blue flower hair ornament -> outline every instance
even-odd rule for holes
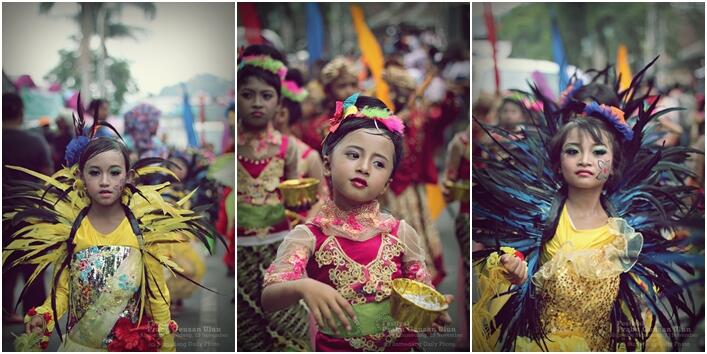
[[[88,137],[82,135],[76,137],[71,140],[66,149],[65,155],[65,159],[67,166],[71,166],[78,162],[82,153],[84,151],[90,140]]]

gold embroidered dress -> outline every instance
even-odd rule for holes
[[[540,298],[541,320],[549,339],[546,343],[550,351],[606,351],[610,349],[611,322],[610,317],[612,308],[618,293],[620,273],[629,271],[635,263],[643,244],[642,234],[636,232],[622,218],[609,218],[608,223],[595,229],[579,230],[573,225],[566,206],[562,211],[555,234],[551,240],[546,243],[541,256],[542,264],[538,272],[530,279],[537,287],[537,293]],[[542,351],[541,347],[526,337],[518,337],[516,341],[516,351]],[[504,295],[491,303],[490,313],[495,315],[509,297]],[[502,291],[508,287],[508,282],[494,285]],[[492,284],[479,284],[484,287]]]
[[[315,334],[316,351],[371,351],[378,350],[408,351],[417,345],[417,334],[400,326],[390,317],[389,297],[391,293],[390,281],[403,276],[430,284],[430,276],[425,266],[425,254],[416,231],[404,221],[400,221],[387,214],[380,212],[378,202],[374,201],[349,211],[340,210],[333,202],[327,201],[311,224],[296,226],[285,239],[279,249],[277,257],[267,271],[263,286],[308,277],[329,285],[338,291],[347,301],[353,305],[360,323],[349,332],[341,328],[338,336],[325,329],[321,329]]]
[[[273,314],[265,314],[260,303],[263,278],[263,272],[275,258],[278,247],[289,230],[289,225],[278,186],[285,178],[288,166],[295,166],[297,150],[289,137],[277,131],[270,124],[262,133],[240,132],[237,140],[239,149],[252,151],[251,158],[239,154],[237,168],[237,236],[236,240],[237,282],[237,313],[238,351],[308,351],[310,346],[308,335],[308,314],[304,306],[298,305]],[[295,167],[290,172],[295,173]]]

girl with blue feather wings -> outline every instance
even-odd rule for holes
[[[479,299],[472,309],[473,346],[475,350],[562,351],[654,350],[679,349],[704,312],[695,308],[689,286],[703,282],[703,255],[686,251],[697,241],[691,237],[680,239],[671,236],[679,225],[705,217],[695,209],[696,190],[679,183],[661,184],[658,179],[667,172],[678,182],[693,172],[681,165],[689,155],[699,151],[682,147],[655,149],[647,145],[653,139],[643,132],[648,122],[674,109],[655,112],[655,104],[646,104],[651,89],[640,91],[643,75],[657,58],[634,77],[628,90],[618,91],[618,80],[614,85],[619,108],[607,101],[596,102],[594,97],[579,98],[581,81],[575,79],[558,104],[543,96],[536,87],[531,87],[535,98],[544,105],[543,121],[533,122],[537,129],[526,133],[523,140],[509,139],[497,145],[509,156],[505,160],[485,159],[473,168],[472,238],[486,247],[472,254],[479,279]],[[608,86],[608,68],[598,74],[590,84]],[[512,133],[482,125],[485,131],[507,136]],[[624,114],[636,114],[626,120]]]

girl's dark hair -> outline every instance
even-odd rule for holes
[[[123,142],[111,137],[101,137],[90,140],[79,159],[79,170],[82,171],[87,161],[97,155],[109,151],[118,151],[123,155],[126,169],[127,171],[130,167],[129,156],[129,151]]]
[[[255,77],[260,79],[270,86],[274,88],[279,98],[281,95],[281,81],[279,76],[273,72],[250,65],[245,65],[242,69],[238,70],[237,77],[237,86],[244,85],[248,78]],[[243,51],[242,56],[259,55],[267,55],[276,60],[283,62],[287,66],[287,62],[283,54],[273,47],[266,45],[250,45]],[[242,61],[242,57],[238,59],[238,65]]]
[[[605,185],[605,189],[612,189],[617,182],[621,179],[621,174],[624,168],[624,163],[621,152],[622,146],[621,139],[617,132],[603,119],[590,116],[575,116],[559,130],[555,136],[550,140],[549,156],[552,170],[559,175],[562,148],[570,131],[576,128],[581,132],[586,132],[591,136],[595,143],[605,144],[602,138],[602,132],[606,132],[608,143],[611,147],[612,153],[612,173]]]
[[[348,134],[356,130],[362,129],[377,128],[381,131],[381,135],[388,137],[392,142],[394,146],[395,154],[393,161],[393,168],[391,176],[393,176],[399,164],[403,157],[403,136],[387,129],[385,125],[376,122],[372,119],[366,118],[346,118],[339,126],[336,131],[327,135],[322,144],[322,156],[328,156],[337,144]],[[360,110],[366,107],[388,108],[385,104],[377,98],[366,96],[359,96],[355,104],[356,107]]]
[[[288,110],[289,114],[289,125],[293,124],[300,120],[302,116],[302,112],[301,103],[292,100],[285,96],[283,96],[282,101],[282,106]],[[303,87],[304,81],[302,74],[298,69],[288,69],[286,80],[295,82],[299,87]]]

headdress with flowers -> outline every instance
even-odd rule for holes
[[[283,96],[293,101],[298,102],[302,102],[308,95],[308,91],[304,87],[300,87],[295,81],[289,80],[284,80],[282,83],[281,92]]]
[[[372,107],[366,106],[360,110],[355,105],[360,93],[355,93],[343,102],[339,101],[336,102],[336,108],[334,116],[330,120],[329,133],[335,132],[343,121],[348,118],[364,118],[373,119],[374,122],[383,124],[387,129],[399,135],[403,135],[404,127],[403,121],[386,108]]]
[[[274,59],[268,55],[248,55],[242,57],[240,62],[238,66],[238,70],[240,70],[247,65],[253,66],[273,73],[279,76],[283,82],[287,73],[287,68],[283,62],[279,60]]]
[[[584,107],[583,114],[596,117],[603,119],[612,125],[621,135],[626,141],[631,141],[633,138],[633,131],[624,118],[624,112],[620,109],[616,107],[597,103],[598,102],[591,102]]]

